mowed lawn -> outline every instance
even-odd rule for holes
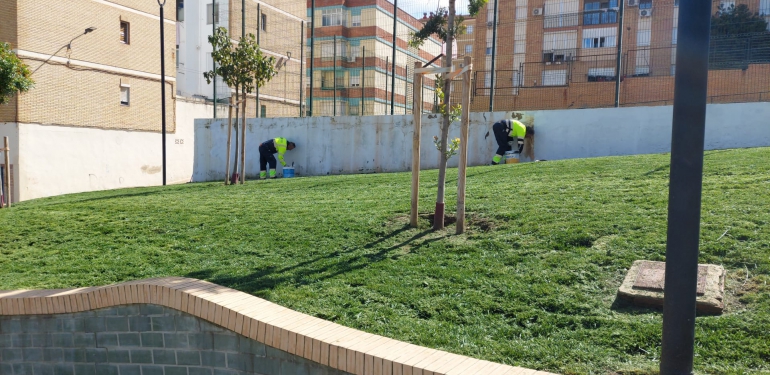
[[[568,374],[657,373],[661,338],[661,311],[630,307],[616,300],[617,289],[634,259],[665,260],[669,155],[647,155],[469,168],[467,206],[470,223],[467,235],[454,235],[454,225],[441,232],[431,232],[428,218],[435,201],[436,170],[421,173],[421,228],[408,228],[410,173],[334,176],[248,182],[245,186],[223,186],[219,183],[131,189],[63,196],[20,203],[10,210],[0,210],[0,289],[82,287],[160,276],[185,276],[203,279],[253,294],[290,308],[361,330],[451,352],[519,366]],[[770,148],[707,152],[705,162],[700,263],[722,264],[728,270],[726,312],[722,315],[697,318],[695,367],[698,373],[768,373],[770,363]],[[456,169],[449,170],[447,212],[455,212]]]

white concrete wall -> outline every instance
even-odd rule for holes
[[[413,125],[411,116],[368,116],[364,117],[334,117],[255,119],[247,119],[247,177],[253,178],[258,172],[258,144],[273,137],[282,136],[297,143],[298,148],[286,154],[287,163],[295,162],[297,175],[314,175],[406,171],[411,167]],[[526,112],[525,115],[533,117],[536,130],[535,158],[544,160],[670,152],[672,107],[654,107],[644,107]],[[708,105],[705,146],[707,150],[729,148],[770,146],[770,102]],[[224,178],[226,138],[225,120],[197,119],[195,125],[195,164],[193,181],[210,181]],[[471,118],[469,153],[469,165],[480,165],[489,163],[497,147],[490,130],[493,122],[508,116],[510,112],[472,113]],[[438,152],[434,147],[432,137],[439,134],[439,118],[432,115],[425,115],[422,120],[421,169],[438,168]],[[459,137],[459,122],[450,127],[450,138]],[[457,166],[458,156],[453,156],[449,163],[450,167]],[[489,137],[483,138],[489,130]]]
[[[531,112],[536,120],[536,158],[550,160],[606,156],[644,154],[670,152],[673,106],[659,106],[657,107],[639,107],[575,110],[537,111]],[[736,103],[734,104],[712,104],[707,106],[706,129],[704,145],[706,150],[751,147],[770,146],[770,103]]]
[[[19,170],[18,166],[19,158],[19,126],[15,123],[0,123],[0,148],[4,148],[4,137],[9,137],[9,147],[11,150],[9,154],[9,161],[13,166],[13,173],[12,180],[14,184],[11,188],[12,202],[19,202]],[[4,152],[0,152],[0,164],[4,164],[4,159],[5,157]]]
[[[12,146],[21,156],[16,172],[18,194],[14,195],[19,201],[71,193],[132,187],[162,185],[161,133],[115,130],[106,130],[34,124],[18,124],[17,146]],[[184,183],[191,181],[195,148],[193,127],[194,117],[212,117],[213,106],[180,100],[176,102],[177,122],[176,133],[167,133],[167,184]],[[8,129],[14,129],[7,125],[0,128],[0,135]]]

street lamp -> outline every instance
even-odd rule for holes
[[[62,49],[66,47],[68,49],[66,50],[71,50],[71,43],[75,40],[80,37],[96,30],[96,27],[89,27],[85,29],[83,33],[78,35],[73,38],[66,44],[61,47],[55,52],[51,55],[41,64],[35,69],[33,70],[31,74],[33,74],[48,62],[52,58],[58,54]]]
[[[96,27],[89,27],[85,29],[83,33],[78,35],[72,39],[70,41],[66,46],[69,51],[71,48],[71,43],[75,40],[80,37],[96,30]]]
[[[165,53],[164,40],[164,6],[167,0],[156,0],[160,8],[160,49],[161,71],[161,90],[162,112],[162,180],[164,187],[166,184],[166,114],[165,91],[165,61],[164,57]]]

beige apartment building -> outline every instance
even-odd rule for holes
[[[613,106],[616,80],[620,76],[620,105],[671,105],[673,100],[679,6],[679,0],[499,0],[498,13],[494,110],[584,108]],[[770,63],[747,63],[741,68],[711,69],[709,79],[709,102],[770,101]],[[475,111],[488,110],[492,76],[491,72],[494,2],[490,1],[477,17],[473,50],[475,77],[472,105]],[[720,6],[744,4],[770,21],[770,0],[712,0],[713,13]],[[617,47],[619,40],[619,1],[625,1],[622,36],[621,72],[616,72]]]
[[[118,129],[161,132],[161,97],[159,8],[156,2],[133,0],[59,0],[52,2],[25,0],[3,0],[0,4],[0,41],[9,42],[18,55],[32,70],[35,87],[28,92],[18,95],[10,105],[0,106],[0,123],[19,123],[107,129]],[[175,106],[174,97],[175,75],[175,15],[171,6],[165,13],[166,112],[167,130],[172,133],[175,128]]]

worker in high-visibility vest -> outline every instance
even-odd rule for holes
[[[533,126],[526,126],[520,121],[512,119],[507,119],[496,122],[492,127],[495,138],[498,145],[498,148],[492,160],[492,166],[501,163],[505,152],[512,150],[514,141],[518,144],[514,153],[521,154],[524,147],[525,137],[529,142],[533,142],[534,130]]]
[[[278,162],[279,160],[283,167],[287,165],[284,159],[284,155],[287,150],[293,150],[296,146],[294,142],[289,142],[286,138],[278,137],[264,142],[259,146],[260,162],[260,178],[264,179],[268,177],[267,169],[268,163],[270,168],[269,173],[270,178],[276,178],[276,159],[273,155],[278,152]]]

